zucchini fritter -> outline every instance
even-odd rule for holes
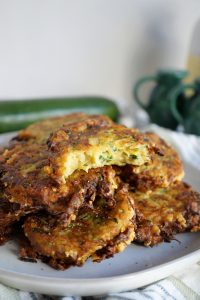
[[[26,207],[35,207],[35,211],[44,208],[53,214],[62,214],[67,222],[75,218],[78,208],[82,205],[84,201],[95,199],[96,195],[107,198],[112,198],[114,191],[118,186],[119,179],[112,167],[106,165],[114,163],[121,165],[126,162],[137,164],[143,163],[149,160],[151,150],[141,134],[134,130],[128,129],[120,125],[116,125],[108,118],[104,116],[90,116],[80,113],[44,120],[30,126],[23,130],[11,141],[9,146],[0,156],[0,181],[5,194],[10,202],[20,203],[22,209]],[[64,180],[60,180],[60,171],[63,167],[66,171],[66,150],[69,156],[74,158],[67,166],[68,170],[73,170],[75,171]],[[84,170],[78,167],[78,160],[82,157],[86,157],[89,153],[94,155],[92,160]],[[112,153],[117,153],[114,159],[106,148],[108,147]],[[96,155],[101,162],[100,167],[96,160]],[[76,157],[77,150],[80,155],[77,161]],[[75,169],[71,164],[75,164]]]
[[[11,141],[9,147],[1,152],[0,161],[0,179],[1,187],[8,200],[13,203],[20,203],[21,210],[34,206],[36,211],[42,208],[49,210],[51,213],[58,214],[56,213],[74,214],[76,210],[82,204],[85,199],[94,199],[97,192],[104,197],[112,197],[113,190],[117,187],[115,180],[115,173],[111,166],[99,169],[92,169],[87,173],[83,171],[79,172],[75,172],[68,179],[67,183],[63,184],[59,184],[46,173],[46,167],[49,162],[49,153],[47,143],[50,134],[64,124],[80,121],[89,117],[81,113],[79,114],[74,114],[63,117],[59,117],[46,120],[34,124],[23,130]],[[113,124],[109,118],[102,116],[99,120],[105,124]]]
[[[49,264],[56,268],[65,268],[71,265],[82,265],[90,256],[95,261],[99,261],[104,258],[112,256],[115,253],[122,251],[133,240],[135,235],[133,222],[135,211],[133,205],[133,200],[124,187],[116,192],[115,197],[115,201],[112,207],[108,206],[106,200],[101,198],[94,201],[94,207],[86,206],[81,208],[75,221],[70,224],[67,228],[63,228],[62,223],[58,224],[56,218],[54,217],[42,215],[37,215],[28,217],[24,224],[24,231],[32,246],[38,254],[46,258]]]
[[[89,169],[111,165],[123,166],[127,164],[138,166],[142,165],[150,160],[149,145],[145,140],[143,134],[139,133],[136,129],[130,129],[121,125],[105,123],[101,116],[87,116],[89,117],[85,120],[69,124],[65,124],[60,128],[52,133],[48,141],[48,143],[50,154],[50,167],[45,170],[56,180],[64,182],[75,170],[83,170],[87,172]]]
[[[135,203],[136,211],[136,242],[142,243],[146,246],[152,246],[163,241],[170,241],[174,236],[177,233],[188,231],[195,231],[200,230],[200,194],[193,191],[191,187],[185,183],[181,182],[165,189],[158,189],[151,193],[136,192],[132,194]]]
[[[162,139],[157,135],[153,133],[145,133],[146,137],[149,141],[149,143],[157,149],[151,156],[151,162],[145,164],[140,166],[130,166],[132,165],[125,166],[123,171],[120,170],[122,178],[127,182],[134,188],[143,192],[153,190],[160,187],[166,188],[170,185],[181,181],[184,175],[183,165],[177,152],[169,145]]]

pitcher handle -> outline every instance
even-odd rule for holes
[[[148,105],[144,105],[144,103],[140,100],[139,93],[139,89],[141,85],[148,81],[156,81],[157,79],[157,77],[155,76],[147,76],[145,77],[144,77],[138,80],[135,85],[134,88],[133,92],[134,98],[139,105],[144,109],[146,110],[147,106]]]
[[[193,89],[194,91],[195,85],[193,84],[184,84],[186,85],[178,86],[180,87],[174,89],[172,92],[170,96],[170,105],[172,113],[175,119],[181,124],[183,124],[184,119],[180,113],[177,108],[177,101],[178,97],[181,93],[185,92],[185,90],[189,89]]]

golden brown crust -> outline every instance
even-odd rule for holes
[[[4,193],[0,193],[0,245],[4,244],[10,238],[14,228],[13,226],[20,218],[22,214],[21,210],[19,209],[19,205],[7,201],[3,194]]]
[[[146,193],[138,192],[132,193],[135,202],[136,212],[136,241],[145,245],[146,246],[152,246],[163,241],[170,241],[174,236],[177,233],[188,231],[195,231],[200,224],[200,194],[193,191],[191,187],[185,183],[181,182],[165,189],[158,189],[153,192]]]
[[[72,222],[67,228],[63,228],[62,223],[58,224],[56,219],[49,216],[41,216],[37,215],[28,217],[24,225],[24,230],[25,234],[30,241],[32,246],[38,254],[50,258],[49,262],[52,266],[54,260],[54,268],[56,264],[71,265],[81,265],[86,261],[88,257],[93,256],[94,260],[98,261],[111,255],[111,248],[114,253],[121,251],[134,239],[134,227],[132,221],[134,214],[133,201],[125,187],[115,193],[115,201],[111,208],[105,199],[96,199],[93,207],[87,206],[82,207],[79,211],[76,221]],[[107,253],[106,250],[96,252],[101,249],[106,249],[107,246]]]
[[[36,209],[31,207],[21,208],[20,205],[21,204],[9,202],[6,196],[3,192],[0,192],[0,245],[4,244],[10,238],[16,227],[16,222],[17,224],[21,217],[31,213],[36,210]]]
[[[65,124],[66,125],[73,124],[77,122],[81,122],[87,119],[88,115],[84,113],[73,113],[67,115],[56,117],[49,118],[47,119],[41,120],[35,123],[20,131],[16,138],[18,139],[16,140],[27,141],[34,138],[37,143],[40,142],[44,141],[46,143],[47,138],[52,134],[52,130],[57,130]],[[105,116],[102,116],[103,119],[109,123],[112,123],[112,120]]]
[[[169,145],[162,139],[157,135],[153,133],[146,133],[146,138],[155,150],[155,151],[151,156],[151,161],[141,166],[134,166],[128,165],[123,168],[121,175],[123,179],[127,182],[129,182],[133,189],[136,189],[144,192],[146,191],[153,190],[160,187],[166,188],[170,185],[181,181],[184,175],[183,165],[177,152]]]
[[[114,254],[121,252],[129,245],[131,241],[133,241],[135,236],[134,234],[134,230],[135,226],[133,221],[133,223],[130,222],[130,224],[125,231],[124,231],[120,233],[113,239],[109,241],[105,247],[101,249],[96,251],[95,254],[92,255],[92,260],[95,262],[100,262],[104,259],[110,258],[114,256]]]

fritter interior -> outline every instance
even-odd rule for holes
[[[169,241],[174,238],[174,235],[181,232],[190,231],[196,231],[200,229],[200,194],[193,191],[189,185],[183,182],[177,184],[164,189],[158,189],[153,192],[148,193],[138,192],[132,193],[135,202],[136,212],[136,242],[142,243],[146,246],[153,246],[163,241]]]
[[[92,168],[102,167],[108,165],[114,165],[123,166],[127,164],[136,165],[142,165],[150,160],[150,149],[149,145],[145,140],[143,135],[136,130],[127,128],[121,125],[105,123],[101,116],[89,116],[86,120],[70,124],[65,124],[60,128],[52,133],[48,140],[48,144],[50,153],[50,167],[45,169],[54,179],[63,182],[76,170],[82,170],[87,171]]]
[[[80,209],[76,220],[70,224],[67,228],[63,228],[62,223],[58,224],[56,218],[48,215],[41,215],[29,216],[24,223],[24,231],[33,248],[41,257],[47,257],[46,261],[55,268],[65,268],[71,265],[82,265],[91,256],[95,261],[99,261],[104,258],[112,256],[115,253],[122,251],[134,238],[135,234],[133,221],[135,212],[133,205],[133,200],[127,191],[125,187],[122,188],[115,193],[115,201],[111,208],[105,199],[101,198],[94,200],[94,207],[84,206]]]

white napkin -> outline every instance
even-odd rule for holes
[[[0,300],[72,300],[149,300],[183,300],[187,299],[192,300],[200,300],[200,264],[195,264],[165,279],[150,285],[144,288],[125,292],[98,297],[64,297],[43,295],[15,290],[0,284]],[[178,151],[183,159],[197,168],[200,169],[200,138],[192,135],[186,135],[182,133],[173,132],[155,125],[151,125],[144,129],[147,130],[156,132],[163,138],[174,146]]]

